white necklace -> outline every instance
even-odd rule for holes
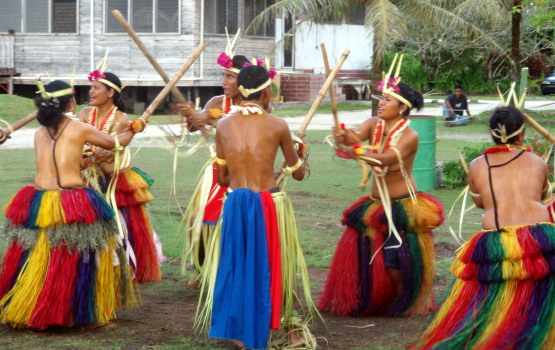
[[[230,113],[240,112],[244,115],[255,114],[260,114],[260,115],[264,113],[263,109],[260,105],[253,103],[245,103],[239,106],[231,106],[230,109]]]

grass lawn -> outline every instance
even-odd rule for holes
[[[366,194],[368,190],[359,188],[360,170],[355,162],[334,157],[331,148],[322,141],[328,131],[309,131],[306,140],[310,141],[310,176],[300,183],[290,179],[286,186],[295,208],[300,240],[309,267],[315,274],[324,276],[342,231],[340,220],[342,211],[353,201]],[[207,148],[200,149],[192,157],[178,157],[176,197],[171,195],[173,156],[172,150],[168,148],[144,148],[139,149],[131,164],[142,169],[156,180],[151,189],[157,198],[149,205],[154,227],[164,245],[164,253],[171,260],[163,266],[164,281],[141,286],[147,302],[142,306],[166,310],[169,314],[182,300],[193,300],[189,303],[194,306],[198,294],[183,291],[187,279],[179,273],[179,259],[181,255],[182,239],[179,229],[181,214],[193,192],[197,176],[208,155]],[[36,333],[25,331],[14,331],[6,327],[0,327],[0,336],[8,347],[25,349],[40,348],[181,349],[229,349],[229,344],[207,339],[203,336],[195,336],[190,329],[184,329],[181,335],[177,335],[178,324],[173,326],[173,334],[167,327],[160,329],[140,320],[128,326],[126,320],[133,319],[132,311],[125,313],[116,330],[93,332]],[[5,204],[20,187],[32,183],[35,170],[33,150],[9,150],[0,148],[0,203]],[[437,122],[437,161],[449,161],[458,159],[457,149],[490,141],[485,121],[475,121],[467,126],[458,128],[445,128],[441,122]],[[455,242],[449,233],[447,220],[435,233],[435,242],[448,247],[448,254],[438,257],[437,262],[439,280],[444,284],[451,278],[448,271],[454,254]],[[385,332],[374,336],[370,340],[358,339],[358,345],[348,349],[367,349],[370,343],[377,349],[403,348],[411,342],[405,338],[399,339],[403,334]],[[13,106],[13,96],[8,104],[5,95],[0,95],[0,118],[13,122],[34,109],[27,99],[15,99],[20,106]],[[480,228],[481,211],[475,209],[465,216],[462,231],[467,238]],[[461,190],[435,189],[430,192],[444,203],[446,215]],[[395,322],[415,322],[413,333],[423,329],[429,319],[413,320],[403,319]],[[146,344],[137,340],[141,333],[155,332],[158,337]],[[314,290],[321,291],[324,277],[313,279]],[[306,114],[306,108],[301,110],[280,110],[287,115]],[[192,318],[194,311],[193,307],[183,318]],[[158,301],[165,296],[173,302],[167,303]],[[454,216],[452,225],[456,230],[458,217]],[[1,252],[6,248],[3,239],[0,243]],[[152,143],[168,144],[163,139]],[[0,225],[5,224],[3,215],[0,219]],[[181,149],[179,154],[183,155],[187,149]],[[349,319],[344,322],[356,322]],[[154,294],[154,299],[147,299]]]

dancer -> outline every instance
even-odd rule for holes
[[[184,216],[185,226],[184,230],[185,240],[182,259],[182,272],[186,270],[188,263],[192,263],[195,270],[190,276],[187,289],[198,289],[199,284],[198,275],[202,268],[205,257],[205,251],[208,240],[215,230],[215,226],[221,214],[223,203],[223,197],[228,188],[217,185],[215,154],[212,154],[202,173],[203,174],[188,205]],[[188,122],[191,126],[191,131],[198,130],[207,126],[216,127],[217,120],[230,112],[231,107],[241,105],[243,98],[238,89],[237,76],[241,69],[251,62],[243,55],[233,55],[229,44],[225,51],[221,53],[218,62],[224,70],[222,74],[222,86],[224,90],[224,95],[216,96],[209,100],[202,111],[196,112],[192,103],[178,104],[181,115],[187,118]]]
[[[548,195],[548,168],[544,161],[524,147],[524,120],[520,111],[513,107],[502,107],[495,110],[489,121],[490,130],[495,146],[484,151],[483,155],[473,160],[469,168],[468,180],[472,198],[476,206],[484,209],[482,223],[483,231],[476,233],[461,248],[451,269],[456,278],[447,298],[434,319],[417,344],[419,349],[555,349],[555,329],[552,324],[555,311],[555,298],[552,291],[555,286],[555,267],[554,263],[555,239],[555,225],[549,222],[549,213],[541,201]]]
[[[81,151],[85,143],[112,150],[117,144],[127,145],[135,133],[144,129],[145,121],[134,120],[128,129],[115,138],[102,133],[87,125],[71,119],[76,106],[73,94],[73,87],[56,79],[45,87],[37,80],[41,95],[37,101],[39,128],[35,135],[35,151],[37,171],[33,185],[22,187],[4,208],[6,219],[2,234],[8,241],[0,275],[0,322],[16,328],[30,327],[37,329],[45,329],[52,326],[85,326],[107,322],[114,318],[116,307],[130,307],[136,305],[132,275],[119,237],[114,219],[114,212],[99,193],[93,189],[84,187],[80,174]]]
[[[340,129],[335,131],[336,142],[340,150],[351,157],[370,165],[374,178],[370,195],[361,198],[344,211],[342,223],[347,227],[337,246],[330,268],[324,291],[319,302],[319,309],[324,310],[331,306],[331,313],[343,316],[351,315],[362,316],[370,314],[385,315],[395,317],[417,314],[426,314],[434,308],[432,285],[435,273],[434,248],[431,231],[443,222],[443,208],[436,199],[422,192],[415,192],[416,185],[411,172],[418,145],[418,134],[409,127],[410,120],[406,118],[413,108],[420,109],[423,105],[422,95],[399,80],[400,61],[395,77],[389,78],[396,61],[397,55],[385,80],[377,84],[383,93],[383,99],[379,102],[378,117],[368,119],[356,131]],[[371,140],[371,146],[361,146],[360,141]]]
[[[161,244],[153,229],[146,204],[154,199],[150,189],[153,181],[148,175],[138,168],[130,166],[130,151],[126,148],[122,158],[120,166],[116,168],[114,162],[114,153],[93,146],[84,151],[84,169],[83,174],[87,186],[91,186],[104,194],[108,191],[110,182],[114,182],[115,190],[114,196],[116,205],[121,217],[121,222],[125,237],[126,251],[135,273],[135,280],[141,283],[161,280],[160,262],[165,259],[161,250]],[[82,110],[79,115],[80,120],[95,127],[102,132],[108,134],[121,132],[129,119],[125,112],[125,105],[121,97],[122,85],[119,78],[114,74],[97,69],[89,74],[91,85],[89,92],[91,106]]]
[[[286,194],[279,189],[274,178],[273,167],[277,151],[281,149],[288,165],[283,171],[297,180],[303,180],[306,168],[295,151],[288,126],[284,121],[265,112],[271,98],[271,80],[265,67],[251,65],[240,71],[238,81],[244,100],[243,105],[232,108],[231,114],[219,122],[216,136],[217,152],[217,175],[219,185],[229,187],[222,216],[212,239],[203,271],[208,290],[206,319],[211,317],[210,337],[231,339],[241,348],[263,349],[267,347],[270,329],[277,330],[281,328],[285,343],[292,347],[304,343],[305,348],[313,348],[315,344],[306,325],[309,319],[300,322],[294,315],[298,278],[302,276],[305,306],[311,316],[316,310],[311,298],[308,273],[297,237],[296,225],[291,204]],[[217,267],[217,274],[210,273]]]

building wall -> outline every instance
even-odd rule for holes
[[[75,66],[77,84],[88,85],[86,77],[104,55],[109,47],[109,66],[107,70],[116,73],[128,86],[164,86],[163,81],[132,40],[127,34],[104,33],[104,1],[93,1],[94,18],[91,23],[91,0],[80,0],[78,11],[78,34],[15,34],[15,65],[20,76],[15,80],[15,84],[33,84],[35,74],[45,72],[56,78],[69,79]],[[140,38],[169,76],[173,76],[187,60],[203,39],[206,44],[206,48],[201,56],[178,84],[178,86],[217,86],[221,84],[221,69],[216,63],[216,59],[225,48],[227,41],[225,35],[203,34],[200,25],[201,0],[189,1],[182,0],[181,5],[180,34],[139,34]],[[251,57],[273,57],[274,38],[247,37],[238,40],[235,52]],[[91,47],[91,29],[93,33],[93,44]]]
[[[131,100],[148,104],[165,85],[152,66],[127,34],[104,33],[104,1],[78,0],[77,34],[26,34],[16,33],[14,37],[15,67],[19,75],[13,81],[20,90],[32,96],[35,74],[48,72],[51,77],[70,80],[75,66],[75,84],[82,87],[77,90],[81,101],[86,99],[89,82],[87,76],[109,48],[109,71],[115,72],[128,87],[147,87],[147,93],[128,88],[124,95]],[[341,79],[365,79],[372,50],[371,38],[364,27],[359,25],[299,24],[295,33],[294,69],[283,70],[280,91],[284,101],[311,101],[315,99],[325,79],[323,62],[320,50],[320,42],[326,42],[330,65],[334,66],[344,50],[349,47],[351,52],[334,84],[338,101],[354,98],[348,84],[342,84]],[[201,26],[201,2],[210,0],[181,0],[180,34],[139,34],[140,38],[169,76],[173,76],[202,41],[207,45],[204,52],[178,84],[187,99],[201,95],[203,103],[217,92],[221,84],[221,67],[216,64],[217,58],[225,48],[227,40],[225,35],[204,33]],[[262,59],[268,57],[279,66],[282,53],[278,44],[281,23],[278,19],[276,26],[277,37],[239,37],[235,47],[235,53]]]
[[[353,84],[358,85],[356,81],[365,81],[369,75],[369,66],[372,54],[372,38],[367,29],[361,25],[339,24],[317,24],[298,21],[294,37],[294,71],[283,71],[281,85],[281,93],[284,101],[314,101],[325,81],[325,68],[320,44],[325,43],[330,69],[335,66],[345,49],[349,48],[350,52],[337,75],[334,84],[335,95],[338,102],[360,98],[359,94],[353,89]],[[281,58],[278,52],[278,61],[282,62]],[[280,44],[278,39],[278,49]]]

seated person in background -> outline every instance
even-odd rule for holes
[[[451,126],[459,126],[468,124],[471,116],[468,106],[467,98],[463,91],[462,85],[456,85],[454,93],[449,96],[444,100],[443,109],[443,115],[446,121],[445,125],[450,127]],[[463,114],[466,109],[468,117],[464,117]]]

